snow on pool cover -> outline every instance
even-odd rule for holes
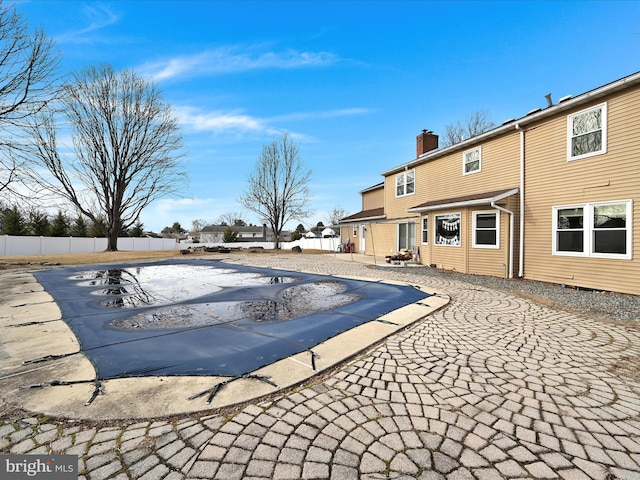
[[[429,296],[413,287],[280,270],[226,264],[209,260],[176,260],[149,263],[74,267],[35,272],[35,276],[60,307],[63,319],[77,336],[83,353],[91,360],[97,371],[97,379],[106,379],[160,375],[210,375],[238,377],[297,353],[309,350],[327,339]]]

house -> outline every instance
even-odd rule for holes
[[[236,242],[275,242],[275,237],[272,230],[264,224],[261,226],[230,226],[237,234]],[[200,233],[200,243],[223,243],[224,233],[230,227],[226,225],[210,225],[203,228]],[[282,230],[280,237],[280,242],[288,242],[291,238],[291,232]]]
[[[416,250],[421,264],[471,274],[531,279],[586,288],[640,294],[640,260],[632,254],[640,247],[640,232],[632,227],[640,221],[640,169],[637,164],[640,148],[636,136],[640,129],[640,72],[574,97],[562,97],[555,105],[548,95],[546,108],[537,108],[520,118],[510,120],[487,132],[446,148],[438,149],[438,136],[425,130],[416,139],[416,158],[383,172],[383,201],[374,214],[366,214],[363,190],[363,210],[341,221],[342,229],[348,228],[366,241],[356,247],[364,253],[385,256],[404,248]]]
[[[375,254],[373,246],[370,228],[373,222],[378,222],[385,219],[384,206],[384,183],[380,183],[360,191],[362,207],[361,211],[340,220],[340,237],[344,243],[353,243],[355,252],[373,255]]]

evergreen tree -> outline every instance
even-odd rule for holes
[[[70,228],[69,235],[75,237],[88,237],[88,228],[87,223],[84,217],[79,214],[75,219],[72,226]]]
[[[29,211],[29,216],[28,231],[29,235],[38,236],[44,236],[48,235],[50,226],[50,221],[48,216],[46,212],[35,210]]]
[[[96,221],[92,222],[91,226],[89,227],[88,234],[89,237],[106,237],[107,227],[106,220],[102,217],[98,217]]]
[[[26,235],[27,231],[27,227],[26,222],[22,213],[18,210],[17,206],[13,206],[10,210],[5,211],[3,218],[3,233],[6,235],[12,235],[17,236]]]
[[[63,237],[69,235],[69,221],[67,217],[59,210],[57,215],[52,219],[49,230],[49,235],[53,237]]]
[[[238,232],[234,231],[230,226],[224,231],[223,238],[223,242],[226,243],[232,243],[236,241],[238,236]]]
[[[128,235],[131,237],[144,237],[143,223],[138,220],[133,227],[129,230]]]

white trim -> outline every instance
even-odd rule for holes
[[[472,211],[472,248],[491,249],[500,249],[500,211],[496,210],[480,210],[478,211]],[[496,245],[481,244],[477,244],[476,242],[477,220],[477,216],[483,214],[491,214],[495,215],[496,223],[495,232],[496,230]],[[489,229],[483,229],[486,230],[491,230]]]
[[[464,151],[462,155],[462,170],[463,176],[469,175],[481,172],[482,168],[482,146],[478,146],[471,149]],[[467,154],[468,154],[478,151],[478,168],[471,171],[466,171],[467,164],[472,162],[467,162]]]
[[[462,247],[462,216],[461,212],[450,212],[452,213],[440,214],[435,214],[434,217],[433,227],[432,227],[434,238],[434,246],[455,247]],[[448,216],[458,216],[459,222],[459,235],[458,244],[450,244],[438,243],[437,238],[438,230],[437,225],[438,221],[438,217],[445,217]]]
[[[394,189],[395,197],[398,198],[414,195],[416,191],[416,173],[415,169],[410,169],[397,173],[394,177]],[[407,177],[410,171],[413,173],[413,191],[407,194]],[[398,195],[398,177],[402,175],[403,177],[403,185],[402,183],[403,193]]]
[[[422,245],[428,245],[429,243],[428,239],[429,233],[429,216],[427,215],[425,216],[421,216],[420,223],[421,227],[420,232],[420,241]],[[424,238],[425,238],[424,233],[424,220],[427,220],[427,227],[426,231],[427,235],[426,236],[427,240],[425,243]]]
[[[466,207],[481,205],[487,205],[501,200],[517,193],[520,190],[516,187],[494,197],[488,197],[466,201],[455,202],[444,204],[439,204],[423,207],[416,207],[405,210],[410,213],[418,213],[434,211],[448,209]]]
[[[607,153],[607,103],[605,102],[577,112],[567,116],[567,161],[573,161],[600,155]],[[572,130],[573,122],[573,118],[586,113],[597,109],[601,109],[601,125],[600,132],[601,130],[602,144],[600,150],[580,155],[574,156],[572,154],[572,142],[573,134]]]
[[[631,260],[633,256],[633,236],[632,232],[633,214],[633,202],[630,198],[626,200],[608,201],[556,206],[552,206],[552,256],[561,256],[591,258],[599,258],[621,260]],[[624,254],[598,253],[593,251],[594,247],[594,236],[593,216],[595,207],[617,204],[626,204],[626,223],[625,232],[627,252]],[[573,208],[583,208],[583,224],[582,228],[583,236],[583,252],[557,251],[557,236],[558,232],[557,223],[557,214],[559,209],[570,209]]]
[[[407,250],[410,250],[417,245],[416,240],[416,221],[409,221],[405,222],[396,222],[396,249],[398,252],[402,248],[407,248]],[[412,246],[407,245],[407,247],[400,247],[400,225],[409,225],[414,224],[413,239]],[[409,235],[409,227],[407,227],[407,240],[411,239],[411,235]],[[406,242],[409,243],[411,242]]]

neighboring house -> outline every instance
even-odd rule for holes
[[[421,263],[439,268],[473,274],[524,278],[580,287],[640,294],[640,260],[633,252],[640,247],[640,230],[632,225],[640,225],[640,167],[640,143],[636,140],[640,127],[640,72],[574,97],[565,97],[543,109],[535,109],[517,120],[513,119],[487,132],[441,150],[437,149],[437,136],[424,130],[417,138],[417,154],[415,159],[384,172],[384,199],[382,212],[360,219],[373,235],[362,250],[381,256],[406,248],[419,248]],[[354,226],[365,212],[363,194],[363,211],[341,220],[343,230]]]
[[[372,239],[372,228],[373,222],[378,222],[385,219],[384,204],[384,183],[380,183],[360,191],[362,206],[362,210],[352,215],[346,217],[340,220],[340,236],[343,243],[354,243],[354,251],[359,253],[374,254]]]
[[[265,225],[259,226],[252,226],[231,226],[232,230],[238,233],[236,242],[275,242],[275,237],[272,230]],[[225,232],[229,226],[214,225],[210,225],[203,228],[200,233],[200,243],[222,243]],[[291,235],[291,231],[282,231],[280,237],[280,242],[286,242],[290,241]]]

